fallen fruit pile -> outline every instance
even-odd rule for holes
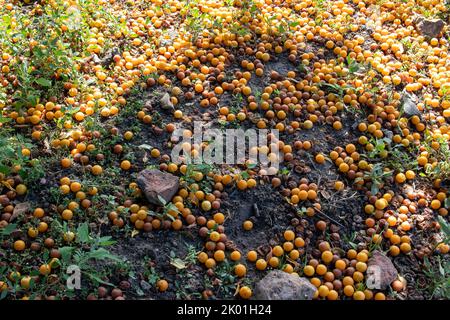
[[[445,0],[376,1],[372,0],[188,0],[125,0],[78,0],[0,1],[0,299],[119,299],[143,297],[167,299],[219,298],[346,299],[365,300],[450,298],[448,279],[450,228],[448,221],[450,174],[450,70],[448,46],[449,7]],[[214,165],[181,163],[170,155],[179,140],[171,134],[183,127],[182,138],[192,137],[194,121],[209,122],[214,129],[277,129],[280,135],[268,134],[269,145],[249,150],[281,163],[277,174],[271,175],[256,163]],[[70,276],[66,271],[71,264],[80,267],[83,276],[80,290],[66,287]],[[197,159],[209,142],[182,144],[182,149]],[[280,298],[277,282],[292,287]]]

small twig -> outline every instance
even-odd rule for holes
[[[320,210],[314,207],[314,210],[317,211],[317,212],[330,220],[343,228],[345,228],[345,226],[340,223],[326,214],[324,213]]]
[[[350,196],[345,198],[340,198],[339,201],[340,202],[346,201],[351,199],[355,198],[355,197],[358,193],[356,192],[354,193]]]
[[[260,214],[259,209],[256,202],[255,204],[254,202],[253,207],[255,217],[260,217]]]

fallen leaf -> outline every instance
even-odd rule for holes
[[[139,232],[139,231],[135,229],[134,229],[131,234],[132,239],[133,238],[140,233]]]

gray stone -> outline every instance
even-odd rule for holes
[[[15,220],[19,215],[26,214],[30,209],[30,204],[27,202],[17,204],[14,208],[13,213],[10,218],[9,222],[11,222]]]
[[[170,99],[170,95],[167,93],[165,93],[162,97],[160,101],[161,108],[166,110],[173,109],[174,107],[172,101]]]
[[[163,205],[159,197],[163,198],[165,202],[169,202],[178,190],[179,184],[179,178],[169,173],[154,169],[150,170],[149,169],[145,169],[138,174],[137,180],[137,184],[144,194],[149,202],[156,205]]]
[[[385,255],[379,251],[374,251],[372,256],[368,262],[368,267],[366,273],[366,286],[370,289],[379,289],[383,290],[387,288],[397,277],[398,273],[390,258]]]
[[[410,117],[416,115],[420,115],[421,113],[417,106],[418,102],[418,99],[416,95],[404,91],[401,100],[401,105],[403,109],[404,114],[408,117]]]
[[[110,65],[113,61],[114,56],[116,55],[120,55],[120,51],[119,48],[115,47],[107,51],[100,60],[100,64],[104,67],[106,67]]]
[[[255,289],[255,299],[260,300],[310,300],[313,298],[316,291],[316,287],[310,283],[310,281],[304,278],[278,270],[273,270],[257,283]]]
[[[417,17],[415,20],[415,24],[416,28],[421,35],[431,38],[435,38],[439,36],[441,33],[445,25],[444,21],[440,19],[426,19],[423,17]]]
[[[99,58],[97,54],[93,54],[92,57],[92,61],[96,64],[101,64],[102,60]]]

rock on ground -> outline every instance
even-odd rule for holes
[[[106,67],[110,65],[113,61],[114,56],[116,55],[120,55],[120,50],[117,48],[113,48],[109,50],[108,50],[100,60],[101,65],[104,67]]]
[[[255,299],[260,300],[311,300],[317,290],[315,286],[310,283],[307,279],[291,274],[278,270],[274,270],[270,272],[256,284],[255,293]]]
[[[10,222],[11,222],[16,219],[19,215],[27,213],[29,210],[30,212],[30,205],[28,202],[24,202],[16,205],[14,208],[12,216],[10,218]]]
[[[366,284],[369,289],[379,289],[383,290],[387,288],[397,277],[398,273],[390,258],[385,255],[379,251],[374,251],[372,256],[368,262],[368,267],[366,272],[367,276],[366,280]]]
[[[423,17],[419,17],[415,19],[415,24],[416,28],[419,32],[421,34],[430,38],[435,38],[439,36],[443,29],[445,25],[444,21],[440,19],[426,19]]]
[[[174,107],[172,101],[170,99],[170,95],[167,93],[165,93],[162,97],[160,101],[161,108],[166,110],[173,109]]]
[[[420,111],[417,106],[418,102],[418,99],[416,95],[409,93],[405,91],[403,94],[402,99],[402,107],[404,112],[407,117],[410,117],[416,115],[421,115]]]
[[[179,184],[179,178],[169,173],[163,172],[159,170],[154,169],[150,170],[149,169],[145,169],[138,174],[137,180],[137,184],[144,194],[149,202],[156,205],[164,205],[158,197],[162,197],[165,201],[165,202],[169,202],[178,190]]]

